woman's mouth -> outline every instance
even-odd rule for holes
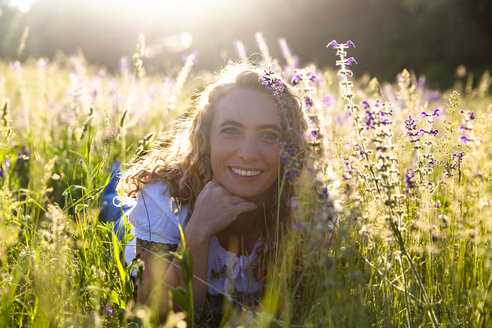
[[[261,174],[264,171],[260,170],[249,170],[241,169],[234,167],[230,167],[230,170],[234,173],[240,176],[247,177],[257,176]]]

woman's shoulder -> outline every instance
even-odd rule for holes
[[[136,237],[144,240],[170,243],[171,241],[174,243],[179,235],[179,226],[184,226],[185,220],[188,214],[188,208],[185,206],[179,206],[171,196],[169,192],[169,185],[160,181],[156,181],[144,185],[138,193],[133,207],[126,213],[129,220],[135,228],[136,232]]]

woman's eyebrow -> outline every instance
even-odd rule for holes
[[[230,120],[227,120],[223,121],[220,125],[221,127],[224,126],[230,125],[239,127],[243,127],[243,124],[240,123],[236,121]]]
[[[264,124],[257,126],[258,131],[259,130],[266,129],[271,129],[276,131],[280,133],[282,132],[280,128],[277,124]],[[227,126],[233,126],[240,127],[244,127],[244,125],[236,121],[232,120],[224,120],[220,125],[220,127]]]
[[[280,128],[279,129],[278,125],[274,124],[264,124],[259,126],[258,125],[258,129],[271,129],[276,131],[280,133],[282,132]]]

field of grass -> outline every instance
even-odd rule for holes
[[[304,99],[310,124],[308,139],[313,152],[298,182],[298,196],[292,200],[295,215],[293,228],[271,272],[266,294],[257,309],[234,309],[229,314],[229,325],[299,327],[490,327],[492,323],[492,191],[491,176],[492,154],[492,110],[491,77],[487,72],[479,79],[468,76],[458,77],[453,90],[429,90],[424,79],[404,70],[393,83],[384,83],[368,76],[352,76],[349,44],[335,44],[325,52],[333,58],[333,68],[322,70],[314,66],[296,67],[296,61],[285,47],[284,58],[263,60],[263,65],[270,66],[294,84]],[[148,309],[135,304],[130,271],[120,260],[121,247],[110,226],[98,222],[98,197],[108,180],[111,162],[128,162],[147,148],[158,133],[170,129],[173,120],[183,114],[194,90],[202,88],[203,79],[212,73],[194,71],[192,54],[182,66],[158,76],[146,75],[138,51],[131,62],[122,58],[119,72],[112,73],[89,64],[80,56],[58,56],[49,62],[44,59],[30,59],[23,63],[0,61],[0,327],[39,327],[151,327]],[[171,313],[166,327],[182,326],[186,323],[185,313]]]

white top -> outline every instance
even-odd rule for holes
[[[167,186],[161,182],[154,182],[143,187],[138,193],[132,208],[125,214],[132,225],[132,233],[136,237],[125,247],[125,259],[128,264],[136,257],[135,243],[137,238],[148,241],[178,245],[181,239],[180,225],[184,232],[183,224],[188,214],[188,206],[172,211],[172,202]],[[248,256],[243,255],[239,256],[224,249],[219,243],[218,239],[214,236],[211,240],[209,246],[208,270],[207,275],[208,293],[212,295],[224,294],[230,300],[233,292],[252,293],[260,292],[260,284],[253,276],[252,269],[257,263],[259,250],[262,243],[261,237],[255,244],[253,252]]]

